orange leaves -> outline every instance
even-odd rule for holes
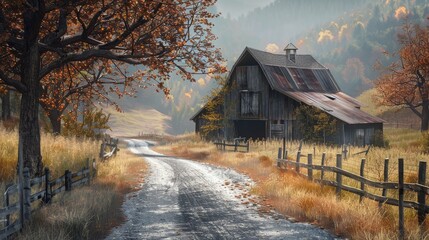
[[[399,56],[400,62],[395,63],[383,68],[383,73],[376,82],[376,87],[380,95],[379,103],[391,106],[404,106],[416,109],[424,101],[429,100],[429,29],[416,25],[412,25],[407,22],[403,27],[403,32],[399,36],[399,42],[401,46],[397,53],[389,54],[393,56]]]

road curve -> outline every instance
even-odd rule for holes
[[[143,157],[148,162],[150,171],[140,191],[129,194],[123,205],[123,209],[127,218],[126,222],[113,230],[107,239],[256,239],[335,239],[330,233],[305,223],[293,223],[273,215],[261,215],[254,204],[239,199],[236,195],[242,195],[251,181],[249,178],[230,169],[222,168],[187,160],[164,156],[149,149],[148,142],[140,140],[127,140],[130,151]],[[234,189],[232,185],[240,187]]]

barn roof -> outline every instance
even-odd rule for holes
[[[243,61],[250,56],[258,63],[267,79],[272,89],[277,91],[299,102],[302,102],[310,106],[314,106],[340,120],[349,124],[381,123],[385,121],[360,110],[360,103],[355,99],[342,92],[328,68],[317,62],[311,55],[296,55],[296,61],[294,62],[288,59],[285,54],[274,54],[246,47],[246,48],[235,64],[232,70]]]

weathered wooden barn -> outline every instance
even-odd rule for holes
[[[245,49],[230,71],[227,84],[231,87],[225,97],[222,110],[225,117],[224,126],[216,135],[229,139],[237,137],[255,138],[280,138],[284,136],[289,140],[300,140],[302,136],[297,125],[297,121],[293,113],[296,108],[302,104],[313,106],[323,111],[337,119],[337,130],[333,142],[341,144],[367,145],[372,143],[375,133],[383,130],[383,120],[362,111],[360,103],[355,99],[342,92],[329,70],[318,62],[310,55],[296,55],[297,49],[292,43],[285,48],[285,54],[274,54],[250,48]],[[205,122],[201,117],[205,112],[204,107],[191,118],[196,124],[196,132],[199,132],[201,127]]]

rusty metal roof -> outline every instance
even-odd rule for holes
[[[310,55],[296,55],[296,62],[291,61],[283,54],[274,54],[250,48],[246,48],[236,65],[245,54],[249,53],[257,61],[265,75],[272,89],[273,89],[295,100],[317,108],[346,123],[351,124],[382,123],[383,119],[373,116],[365,112],[360,109],[360,103],[355,99],[342,92],[331,73],[328,69],[319,63]]]

